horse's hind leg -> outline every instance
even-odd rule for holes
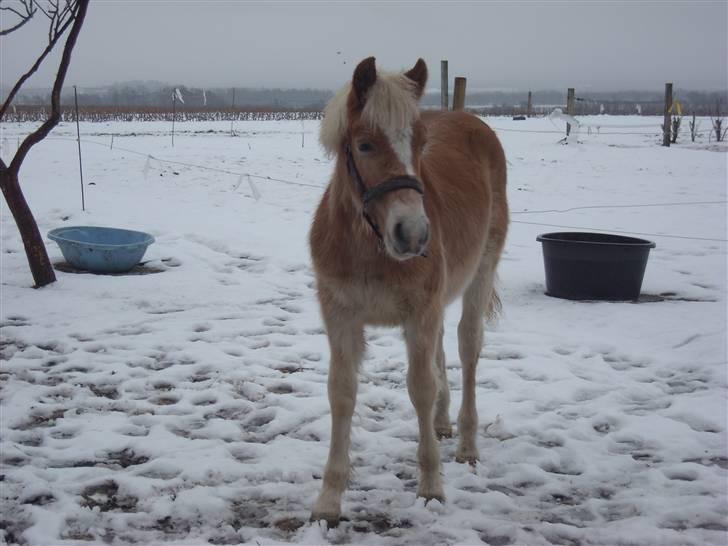
[[[463,384],[462,389],[462,403],[458,418],[458,428],[459,442],[456,454],[456,461],[474,464],[478,457],[476,438],[478,419],[475,397],[475,385],[476,369],[483,341],[483,330],[486,313],[495,301],[494,286],[496,260],[489,259],[487,253],[481,260],[477,272],[463,296],[462,305],[462,315],[458,327],[459,353],[462,365]]]
[[[314,522],[323,519],[330,525],[337,525],[341,512],[341,498],[349,479],[350,469],[349,449],[352,417],[355,405],[357,388],[357,373],[364,351],[363,325],[340,317],[324,316],[326,324],[331,353],[331,359],[328,377],[328,393],[332,419],[329,455],[324,473],[322,489],[317,500],[311,518]]]
[[[443,346],[443,339],[444,331],[442,326],[440,330],[436,355],[437,381],[437,393],[434,423],[436,435],[440,438],[448,438],[452,436],[452,428],[449,417],[449,410],[450,396],[446,370],[446,364]]]

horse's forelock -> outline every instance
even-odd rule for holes
[[[361,115],[362,119],[373,127],[378,127],[386,133],[395,133],[405,131],[411,128],[413,123],[419,115],[418,102],[415,96],[416,91],[414,82],[400,73],[389,74],[385,73],[380,73],[377,80],[370,90]]]
[[[378,72],[376,81],[369,90],[365,105],[361,112],[361,119],[373,127],[377,127],[389,134],[401,133],[409,130],[419,114],[418,103],[416,96],[416,84],[401,73]],[[320,128],[320,142],[329,156],[335,156],[346,133],[349,121],[348,106],[348,98],[351,91],[351,84],[347,84],[330,100],[325,109]]]

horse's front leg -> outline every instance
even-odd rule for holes
[[[346,318],[324,312],[331,354],[330,368],[328,375],[328,393],[331,412],[331,436],[329,454],[323,477],[323,485],[310,518],[315,521],[323,519],[330,525],[338,524],[341,512],[341,498],[349,480],[350,468],[349,454],[351,422],[355,405],[358,379],[356,374],[364,352],[363,324]]]
[[[437,388],[435,361],[442,319],[440,310],[434,312],[430,311],[415,315],[405,326],[405,333],[409,362],[407,381],[409,394],[417,414],[419,427],[419,435],[418,458],[420,473],[417,495],[423,497],[427,500],[434,499],[444,502],[444,496],[440,471],[440,463],[439,444],[436,437],[434,423]]]

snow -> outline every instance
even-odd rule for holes
[[[662,148],[658,117],[586,117],[586,126],[620,127],[573,135],[568,145],[557,144],[564,126],[546,118],[515,122],[500,117],[488,120],[499,132],[509,160],[509,197],[513,220],[500,271],[503,316],[488,329],[477,376],[480,463],[474,468],[454,462],[456,438],[441,441],[446,502],[425,504],[415,497],[417,424],[405,386],[405,350],[398,330],[371,329],[361,376],[352,437],[353,476],[343,503],[344,521],[335,530],[307,520],[321,481],[330,436],[326,381],[328,346],[318,313],[307,243],[307,227],[333,165],[316,143],[317,122],[307,122],[305,142],[298,122],[240,122],[233,138],[226,123],[177,123],[174,148],[165,122],[82,124],[87,211],[81,213],[74,125],[62,124],[27,157],[20,180],[43,233],[65,224],[108,225],[148,231],[157,238],[145,257],[146,274],[107,277],[58,271],[58,283],[34,290],[19,236],[4,201],[2,207],[2,307],[0,431],[2,512],[0,534],[7,543],[340,544],[724,544],[728,538],[726,423],[726,147],[701,139]],[[640,303],[574,302],[545,297],[539,233],[562,229],[533,223],[649,234],[657,244],[649,259]],[[455,305],[447,314],[445,343],[455,422],[460,388]],[[2,125],[2,156],[7,160],[29,124]],[[712,204],[601,208],[521,214],[526,211],[687,202]],[[53,263],[63,261],[58,247],[46,240]]]

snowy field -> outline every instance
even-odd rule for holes
[[[502,117],[489,120],[502,139],[509,162],[509,198],[513,217],[499,278],[504,314],[488,331],[478,370],[479,464],[473,468],[453,461],[457,437],[441,441],[446,503],[416,500],[416,419],[406,391],[405,350],[398,330],[370,329],[353,427],[353,476],[342,506],[346,520],[335,530],[307,520],[319,488],[330,437],[326,382],[328,347],[319,317],[307,244],[308,225],[332,167],[317,144],[317,122],[237,122],[235,138],[229,135],[230,122],[177,124],[174,148],[165,123],[82,124],[87,212],[81,212],[74,124],[62,124],[28,156],[20,178],[42,232],[65,225],[108,225],[148,231],[156,237],[139,275],[103,276],[57,271],[58,283],[34,291],[19,235],[2,201],[2,274],[0,535],[7,544],[210,544],[533,545],[720,545],[728,541],[726,367],[726,148],[709,143],[705,134],[693,145],[685,132],[675,147],[661,148],[658,118],[592,117],[568,146],[558,144],[560,125],[544,118],[517,122]],[[657,243],[648,262],[641,303],[581,303],[545,297],[539,233],[564,230],[535,223],[641,234]],[[455,420],[459,407],[460,367],[456,356],[457,304],[447,315],[445,344]],[[30,126],[4,123],[0,137],[6,160]],[[63,262],[58,246],[46,239],[53,263]],[[683,203],[684,205],[594,208],[575,207]]]

